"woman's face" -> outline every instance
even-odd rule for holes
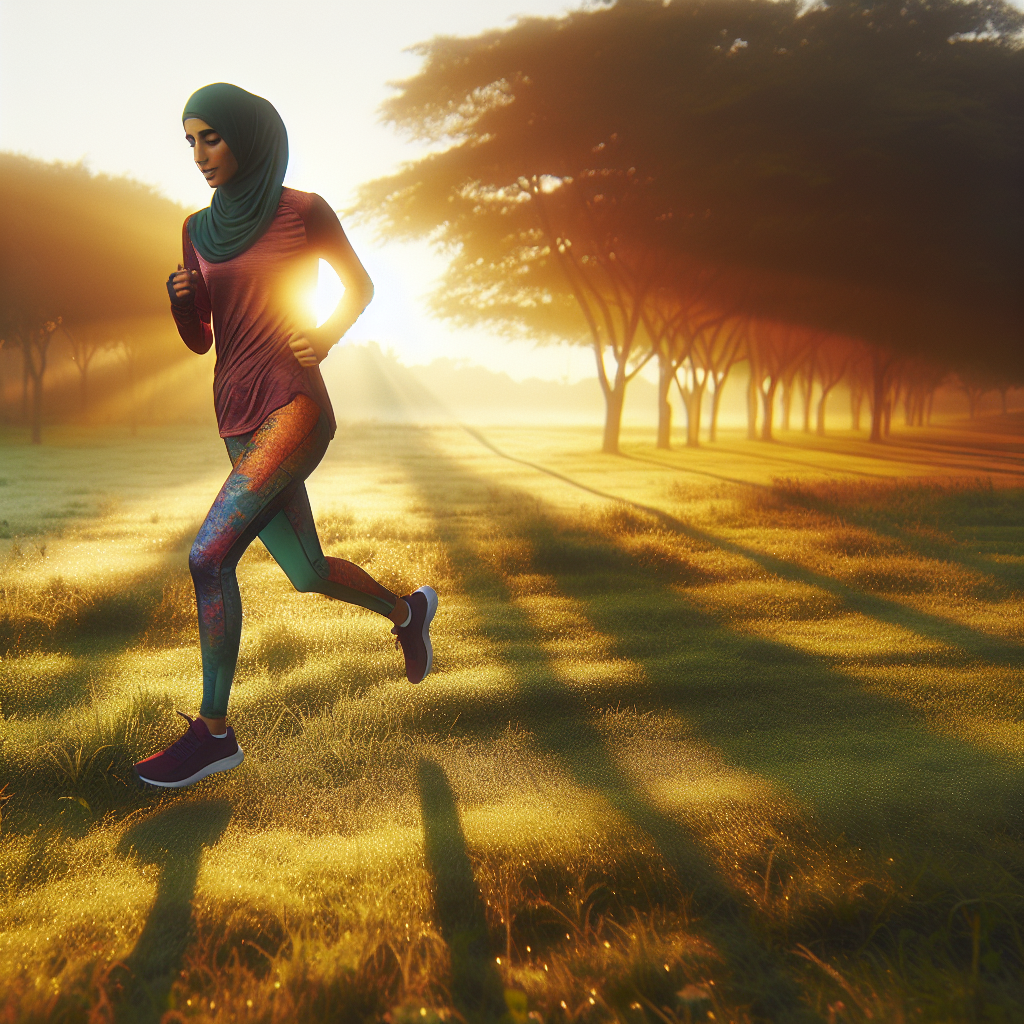
[[[238,170],[238,162],[226,143],[217,131],[198,118],[189,118],[184,121],[185,138],[194,151],[194,160],[211,188],[216,188],[227,183]]]

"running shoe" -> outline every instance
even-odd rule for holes
[[[396,637],[396,648],[400,648],[404,653],[407,677],[411,683],[418,683],[430,673],[432,665],[432,649],[429,633],[430,624],[437,610],[438,596],[430,586],[422,586],[412,594],[404,598],[412,613],[408,625],[401,627],[396,625],[391,631]]]
[[[244,756],[242,748],[237,744],[232,728],[228,726],[225,737],[219,738],[212,736],[202,718],[193,719],[179,711],[178,713],[189,722],[189,729],[174,745],[134,765],[134,774],[141,783],[164,788],[178,788],[187,786],[213,773],[229,770],[241,764]]]

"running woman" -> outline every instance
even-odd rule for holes
[[[229,693],[239,651],[242,611],[235,569],[242,554],[258,535],[298,592],[314,592],[376,612],[392,621],[396,644],[403,649],[408,681],[418,683],[430,672],[433,658],[429,632],[438,597],[429,585],[400,598],[350,561],[323,556],[303,482],[322,459],[337,426],[318,365],[372,299],[373,287],[332,209],[320,196],[282,187],[289,154],[285,125],[270,102],[233,85],[218,82],[195,91],[182,112],[183,127],[196,164],[214,192],[210,206],[188,217],[182,229],[183,262],[167,281],[174,319],[184,343],[196,353],[206,353],[215,339],[214,402],[220,431],[233,467],[194,541],[189,560],[197,599],[203,674],[203,700],[195,720],[180,712],[190,725],[174,745],[134,765],[140,782],[175,789],[241,764],[244,754],[226,720]],[[319,257],[329,262],[346,288],[342,300],[328,321],[319,329],[297,327],[295,295],[315,284]]]

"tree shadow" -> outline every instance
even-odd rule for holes
[[[907,821],[899,797],[890,795],[894,784],[920,798],[937,763],[952,777],[961,772],[973,780],[990,776],[997,803],[1014,784],[1004,763],[975,747],[929,731],[916,710],[896,700],[865,691],[857,681],[788,646],[735,633],[690,604],[657,572],[637,564],[631,601],[611,601],[592,581],[605,565],[622,572],[623,551],[600,536],[588,535],[561,565],[557,546],[574,542],[541,503],[531,499],[524,513],[523,490],[513,488],[496,497],[492,483],[436,450],[425,460],[423,435],[407,438],[414,452],[405,469],[429,508],[439,509],[433,526],[469,599],[480,627],[513,683],[508,700],[491,696],[493,718],[506,722],[513,707],[539,747],[555,756],[569,778],[602,796],[631,825],[649,836],[693,898],[706,933],[729,963],[733,996],[760,1016],[779,1021],[818,1019],[802,1001],[783,952],[755,928],[753,907],[720,874],[706,846],[683,824],[657,806],[610,752],[597,720],[604,711],[583,691],[567,686],[545,649],[546,637],[517,601],[502,573],[477,557],[477,524],[449,514],[452,496],[472,488],[518,514],[508,518],[506,537],[524,538],[535,553],[529,570],[555,578],[560,592],[576,601],[585,618],[611,642],[610,657],[629,659],[643,668],[647,682],[634,686],[628,699],[681,712],[697,724],[701,733],[738,764],[784,786],[822,815],[815,827],[846,843],[853,832],[877,845],[896,835],[914,842],[922,854],[935,839],[931,811],[938,810],[960,854],[972,844],[970,813],[956,820],[956,793],[947,789],[916,807],[917,820]],[[693,650],[666,662],[664,638],[667,629],[693,637]],[[622,700],[622,686],[598,690],[600,703]],[[477,707],[459,722],[465,728],[484,711]]]
[[[1019,667],[1024,659],[1024,647],[955,621],[921,611],[895,601],[862,591],[808,568],[721,537],[682,521],[658,508],[602,491],[543,466],[505,453],[478,431],[464,426],[468,433],[499,457],[558,479],[580,490],[634,509],[652,517],[669,531],[748,559],[767,571],[783,579],[819,588],[839,599],[847,609],[888,624],[908,629],[927,639],[961,647],[969,656],[1004,667]]]
[[[483,901],[474,877],[453,791],[442,768],[426,758],[421,758],[416,769],[423,823],[426,864],[431,877],[436,914],[441,934],[448,946],[451,958],[451,992],[454,1004],[467,1021],[497,1020],[504,1014],[503,987],[492,953]]]
[[[121,1024],[157,1024],[166,1011],[170,989],[181,968],[185,952],[193,937],[192,903],[204,848],[215,845],[226,829],[232,814],[230,801],[219,799],[179,804],[145,819],[125,833],[118,847],[120,856],[135,854],[144,862],[155,864],[160,872],[155,900],[143,929],[116,980],[120,982],[121,992],[115,1019]]]

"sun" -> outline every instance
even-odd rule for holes
[[[320,326],[328,320],[333,313],[344,292],[344,288],[338,276],[332,267],[325,260],[319,259],[318,278],[315,292],[313,298],[313,309],[316,319],[316,327]]]

